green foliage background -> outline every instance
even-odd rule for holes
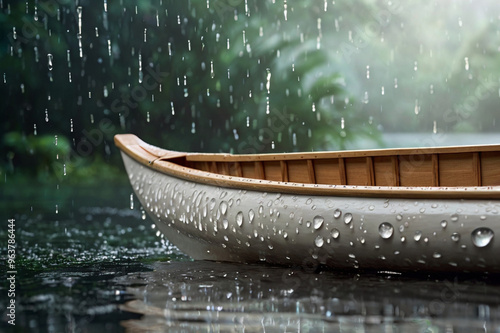
[[[300,151],[353,148],[359,140],[366,139],[381,147],[385,146],[379,132],[461,132],[498,132],[500,19],[500,5],[493,1],[423,3],[419,1],[274,1],[215,0],[197,1],[153,0],[149,1],[31,0],[25,2],[2,0],[0,11],[0,106],[2,117],[0,137],[1,173],[4,178],[21,177],[77,182],[124,180],[117,151],[112,144],[113,134],[131,132],[154,144],[176,150],[243,153]]]

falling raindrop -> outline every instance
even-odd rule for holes
[[[393,234],[394,230],[393,226],[389,223],[388,222],[384,222],[379,225],[379,232],[380,236],[384,239],[389,239]]]
[[[141,83],[143,82],[143,78],[142,63],[142,55],[139,51],[138,58],[138,82]]]
[[[133,210],[134,208],[134,200],[133,193],[131,193],[130,196],[130,209]]]
[[[82,6],[78,6],[77,9],[78,26],[78,30],[77,37],[79,44],[79,52],[80,58],[83,58],[83,54],[82,35]]]
[[[318,215],[313,218],[313,225],[314,229],[319,230],[317,229],[321,228],[324,222],[324,218],[323,217]]]
[[[271,75],[271,71],[270,68],[267,68],[266,71],[267,75],[266,76],[266,89],[268,94],[270,94]]]
[[[490,229],[485,227],[479,227],[481,228],[476,228],[471,234],[473,244],[477,247],[484,247],[488,245],[490,243],[494,236],[494,232]]]
[[[48,56],[48,67],[49,71],[52,71],[53,69],[53,55],[49,53]]]
[[[367,90],[366,92],[365,90],[364,95],[362,99],[362,103],[367,104],[369,103],[369,94]]]

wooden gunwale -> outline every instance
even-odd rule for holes
[[[488,199],[500,199],[500,145],[424,148],[385,149],[380,150],[304,153],[243,155],[185,153],[166,150],[149,145],[132,134],[115,135],[115,143],[125,153],[140,163],[163,173],[188,180],[217,186],[269,192],[278,192],[311,195],[411,198]],[[440,158],[445,166],[454,165],[441,156],[457,156],[467,161],[470,153],[470,169],[453,169],[448,171],[440,169]],[[439,186],[441,177],[448,182],[453,178],[462,179],[461,174],[470,175],[473,186]],[[301,182],[290,182],[290,170],[288,164],[295,160],[295,169],[303,164],[305,170],[303,176],[295,175],[296,179],[305,179]],[[267,180],[265,162],[277,163],[277,177],[280,181]],[[482,152],[488,152],[487,165],[499,166],[497,173],[487,169],[486,183],[490,186],[481,186],[485,178]],[[413,176],[410,172],[415,172],[414,178],[418,180],[419,175],[429,185],[421,186],[405,186],[405,182]],[[243,173],[242,163],[253,163],[253,177],[242,177]],[[329,174],[318,174],[314,163],[319,160],[324,160]],[[336,184],[316,184],[317,178],[326,176],[337,179]],[[377,185],[380,174],[387,175],[389,185],[381,186]],[[349,177],[360,183],[355,185],[348,184]],[[426,181],[428,175],[424,171],[428,169],[431,175],[430,180]],[[381,172],[375,173],[376,168],[386,168]],[[197,165],[200,169],[186,166],[184,165]],[[351,171],[362,170],[358,173]]]

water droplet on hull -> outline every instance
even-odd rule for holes
[[[313,225],[314,229],[319,230],[317,229],[321,228],[324,222],[324,218],[323,217],[318,215],[319,216],[315,216],[313,220]]]
[[[483,227],[481,227],[474,230],[471,235],[473,244],[477,247],[484,247],[488,245],[494,237],[494,233],[491,229]]]
[[[392,237],[394,230],[393,226],[389,223],[388,222],[384,222],[379,225],[379,232],[380,236],[384,239],[388,239]]]
[[[315,245],[318,247],[322,247],[324,243],[324,240],[322,236],[320,235],[316,237],[315,241]]]

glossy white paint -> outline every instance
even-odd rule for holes
[[[264,262],[287,265],[300,265],[312,267],[322,264],[335,268],[344,268],[388,270],[490,271],[500,273],[500,243],[494,239],[500,236],[500,200],[425,200],[315,196],[257,192],[214,186],[187,181],[152,169],[139,163],[122,152],[122,156],[133,188],[144,208],[167,239],[188,255],[196,259],[241,262]]]

